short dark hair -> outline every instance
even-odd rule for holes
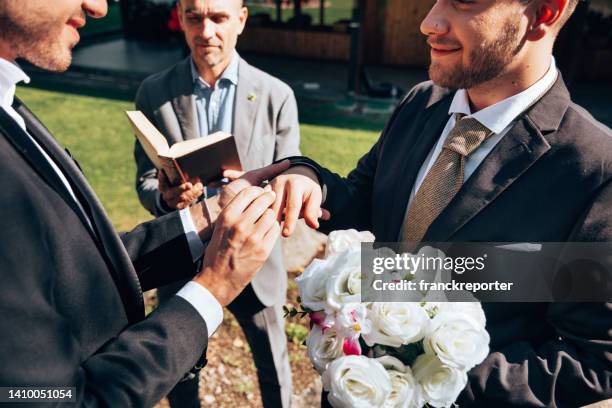
[[[560,17],[559,22],[559,29],[563,27],[567,22],[574,12],[575,11],[578,4],[581,0],[568,0],[567,6],[565,11],[563,15]]]
[[[563,14],[559,19],[555,34],[557,34],[561,29],[567,22],[575,11],[578,4],[581,0],[568,0],[566,8]],[[532,2],[534,0],[520,0],[522,3],[527,4]]]

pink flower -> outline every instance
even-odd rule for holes
[[[343,347],[343,351],[345,355],[361,355],[361,348],[358,340],[358,336],[353,338],[347,338],[344,340]]]
[[[333,325],[333,321],[326,315],[324,311],[316,311],[314,312],[310,312],[309,315],[311,322],[320,327],[324,330],[329,328]]]

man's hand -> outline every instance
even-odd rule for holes
[[[233,181],[243,176],[246,172],[242,171],[234,170],[224,170],[223,175],[223,177],[228,179],[229,181]]]
[[[206,186],[213,188],[220,188],[237,179],[244,175],[245,173],[244,171],[234,170],[224,170],[222,174],[223,179],[221,180],[211,182]],[[228,181],[227,183],[225,180],[226,178]]]
[[[200,197],[204,192],[204,185],[197,179],[191,180],[178,186],[172,186],[169,181],[164,171],[160,170],[158,173],[159,189],[162,199],[169,207],[180,210],[186,208]]]
[[[329,212],[321,208],[322,198],[322,191],[316,174],[311,168],[304,166],[297,166],[289,169],[272,180],[270,184],[272,189],[276,194],[276,200],[274,204],[273,209],[279,221],[284,218],[284,225],[282,233],[286,237],[290,236],[294,231],[297,220],[302,217],[311,228],[319,228],[319,218],[326,220],[330,218]]]
[[[223,208],[243,189],[252,186],[260,186],[265,180],[271,180],[289,169],[290,164],[289,160],[284,160],[280,162],[258,169],[247,172],[242,175],[230,183],[223,187],[219,196],[219,205]]]
[[[215,222],[221,212],[232,200],[236,195],[246,188],[253,186],[260,186],[264,181],[272,179],[289,168],[289,161],[287,160],[274,164],[242,174],[237,179],[226,185],[222,188],[219,194],[193,206],[189,210],[195,226],[202,241],[207,241],[210,239],[212,232],[211,224]]]
[[[274,202],[275,194],[260,187],[249,186],[243,189],[234,196],[230,202],[221,212],[215,224],[213,234],[206,251],[202,268],[199,274],[193,280],[204,286],[212,293],[222,306],[228,305],[246,286],[260,269],[268,257],[280,234],[280,226],[273,211],[270,207]]]

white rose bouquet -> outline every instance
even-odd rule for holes
[[[435,407],[450,407],[467,384],[467,372],[485,359],[489,352],[489,335],[485,328],[485,316],[479,303],[390,302],[386,303],[361,303],[362,280],[360,242],[374,242],[372,233],[350,230],[332,232],[329,236],[324,259],[315,259],[296,280],[303,310],[310,317],[311,329],[306,342],[309,356],[316,370],[322,375],[323,385],[331,405],[335,407],[400,407],[417,408],[427,405]]]

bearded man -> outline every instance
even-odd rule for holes
[[[342,178],[304,157],[291,158],[292,168],[271,182],[277,194],[274,211],[285,216],[284,235],[290,235],[301,213],[309,225],[319,228],[320,205],[324,207],[322,231],[351,228],[371,230],[380,242],[612,242],[612,132],[573,102],[551,55],[556,36],[575,8],[578,0],[437,0],[420,27],[431,48],[430,81],[415,86],[396,109],[377,143],[363,156],[348,177]],[[470,371],[467,385],[458,402],[462,406],[551,406],[575,407],[612,397],[612,304],[601,301],[588,303],[484,303],[491,351],[485,361]]]
[[[2,399],[10,405],[19,405],[21,395],[15,387],[45,387],[46,392],[37,392],[35,406],[56,406],[59,401],[82,407],[153,407],[181,378],[193,376],[204,366],[208,337],[213,334],[223,319],[223,308],[239,295],[268,258],[280,234],[280,228],[270,207],[275,195],[256,186],[275,173],[289,168],[283,164],[248,173],[226,186],[217,197],[141,225],[128,234],[117,235],[108,217],[78,166],[28,108],[14,96],[17,83],[30,80],[15,62],[20,57],[44,69],[61,72],[70,66],[72,49],[79,40],[78,28],[84,26],[87,14],[95,19],[107,14],[106,0],[12,0],[0,1],[0,201],[2,205],[0,244],[0,386],[13,388],[13,399],[5,388]],[[178,293],[145,318],[142,291],[190,278]],[[50,387],[63,387],[62,391],[49,396]]]

